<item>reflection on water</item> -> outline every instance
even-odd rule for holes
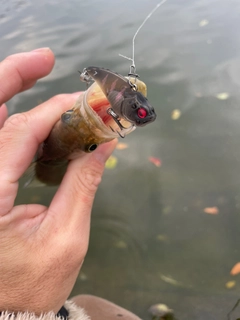
[[[82,292],[95,294],[112,300],[146,318],[148,308],[155,303],[164,303],[174,310],[178,319],[224,319],[240,296],[240,275],[230,276],[230,270],[240,259],[239,243],[240,207],[240,110],[239,106],[240,60],[239,20],[240,4],[239,0],[191,0],[170,0],[156,12],[141,31],[136,41],[136,66],[141,78],[148,86],[148,96],[158,115],[157,121],[145,128],[138,129],[124,140],[130,148],[114,151],[119,163],[114,170],[107,170],[94,205],[90,248],[73,294]],[[1,59],[10,54],[43,46],[50,46],[56,55],[56,63],[52,74],[38,83],[35,88],[12,99],[8,104],[10,113],[26,110],[58,93],[77,91],[86,88],[79,81],[77,71],[91,65],[110,68],[124,75],[129,71],[129,62],[121,58],[117,54],[131,55],[131,37],[147,14],[158,1],[97,0],[83,1],[46,1],[36,2],[11,0],[2,2],[0,15]],[[21,190],[17,199],[18,203],[38,202],[48,204],[55,189],[41,189]],[[206,207],[217,207],[220,213],[213,215],[203,212]],[[151,156],[161,159],[162,167],[157,167],[147,159]],[[172,112],[176,109],[180,111],[180,118],[172,120]],[[240,317],[239,307],[233,315],[233,319]],[[235,285],[230,289],[225,286],[230,281]]]

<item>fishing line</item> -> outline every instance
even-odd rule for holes
[[[151,17],[158,8],[164,4],[167,0],[163,0],[157,4],[154,8],[147,16],[141,24],[135,33],[133,37],[132,44],[132,58],[128,57],[124,55],[120,54],[118,55],[128,60],[132,61],[132,65],[130,67],[130,74],[134,74],[136,70],[135,59],[135,39],[137,35],[142,28],[150,17]]]

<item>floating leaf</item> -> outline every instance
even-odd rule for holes
[[[156,237],[156,240],[163,242],[167,242],[168,241],[168,237],[166,235],[162,234],[158,234]]]
[[[230,289],[236,286],[236,281],[228,281],[225,285],[227,289]]]
[[[161,279],[162,280],[165,282],[174,286],[182,287],[187,288],[191,288],[191,285],[186,284],[188,283],[183,283],[176,280],[170,276],[166,276],[166,275],[160,273],[159,276]]]
[[[155,320],[155,318],[160,319],[173,319],[173,310],[168,307],[167,305],[163,304],[155,304],[150,307],[148,311],[152,316]]]
[[[209,21],[206,19],[204,19],[200,21],[199,24],[200,27],[203,27],[209,24]]]
[[[208,214],[215,215],[219,213],[219,211],[218,207],[214,206],[216,207],[208,207],[204,208],[204,212]]]
[[[33,195],[30,200],[32,203],[40,202],[41,198],[41,196],[37,195]]]
[[[116,242],[114,246],[117,248],[122,249],[128,248],[127,247],[127,243],[125,241],[121,240],[120,240]]]
[[[159,158],[153,157],[149,157],[149,161],[155,165],[155,166],[160,167],[161,165],[161,160]]]
[[[172,120],[178,120],[179,119],[181,115],[181,111],[178,109],[176,109],[172,111],[171,116]]]
[[[236,275],[240,273],[240,262],[236,263],[233,267],[230,272],[231,275]]]
[[[120,150],[124,150],[124,149],[128,148],[128,144],[124,143],[118,143],[116,147],[116,149]]]
[[[177,286],[181,285],[181,283],[169,276],[166,276],[162,274],[161,273],[160,278],[165,282],[171,284],[175,286]]]
[[[202,97],[202,93],[200,92],[195,92],[195,96],[199,98]]]
[[[82,272],[81,272],[78,277],[80,279],[78,280],[84,281],[88,280],[88,278],[86,274]]]
[[[162,213],[166,215],[170,213],[171,213],[172,209],[172,207],[171,206],[167,206],[162,209]]]
[[[105,165],[105,168],[110,169],[114,169],[116,166],[118,161],[116,157],[112,155],[108,158],[108,159]]]
[[[217,99],[222,100],[227,100],[229,97],[230,96],[229,93],[225,92],[221,92],[223,93],[218,93],[216,96]]]

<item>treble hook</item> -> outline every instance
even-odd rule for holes
[[[120,129],[121,130],[128,129],[122,125],[120,121],[120,119],[117,114],[116,114],[112,108],[109,108],[107,111],[107,112],[113,119],[116,123]],[[116,131],[122,139],[123,138],[125,137],[125,135],[123,135],[118,131]],[[114,132],[115,132],[113,128],[110,125],[111,130]]]

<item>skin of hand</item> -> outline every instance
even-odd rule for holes
[[[56,96],[27,112],[16,114],[7,118],[7,109],[4,103],[16,94],[33,86],[37,80],[49,74],[54,64],[54,56],[51,50],[47,48],[42,48],[34,51],[10,56],[0,63],[0,173],[0,311],[8,310],[13,312],[26,311],[37,313],[52,311],[57,312],[68,297],[72,289],[87,251],[89,236],[91,208],[97,188],[101,180],[105,162],[116,146],[116,140],[100,146],[96,151],[71,161],[63,180],[56,193],[49,207],[37,204],[13,206],[18,190],[18,181],[30,164],[40,144],[46,139],[54,125],[63,113],[71,107],[79,94],[63,94]]]

